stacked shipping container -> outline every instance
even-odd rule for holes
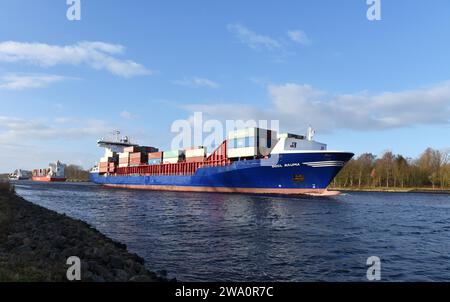
[[[122,153],[119,153],[118,163],[118,167],[121,168],[139,166],[148,164],[148,158],[149,160],[148,154],[158,152],[158,149],[154,147],[144,146],[129,146],[131,147],[126,147]]]
[[[132,152],[134,153],[129,153],[129,165],[132,166],[137,166],[145,164],[147,164],[148,160],[148,153],[140,152]]]
[[[148,153],[148,164],[151,165],[158,165],[162,163],[163,159],[163,152],[151,152],[153,153]]]
[[[270,154],[270,152],[276,143],[277,141],[277,135],[276,131],[258,128],[254,127],[255,128],[250,128],[239,130],[229,132],[228,137],[228,158],[264,157]]]
[[[121,174],[124,168],[134,168],[146,166],[154,166],[166,164],[179,164],[184,163],[188,165],[181,170],[187,169],[191,172],[189,164],[222,165],[230,163],[230,159],[263,157],[268,155],[277,142],[277,135],[276,131],[268,130],[255,127],[229,132],[228,137],[222,144],[211,156],[207,157],[207,149],[203,146],[194,147],[183,150],[175,150],[162,152],[158,152],[158,148],[142,146],[133,146],[124,148],[122,153],[116,154],[106,154],[101,160],[99,164],[99,173],[117,173]]]
[[[32,176],[39,177],[44,177],[48,175],[50,171],[50,169],[36,169],[32,171]]]
[[[101,173],[113,173],[115,170],[115,168],[119,159],[117,154],[113,153],[112,156],[108,157],[104,157],[100,159],[100,161],[98,165],[99,171]]]
[[[104,157],[101,158],[98,164],[99,172],[102,173],[114,173],[118,159],[118,154],[110,150],[106,150],[105,153]]]
[[[198,146],[200,147],[195,147],[189,148],[185,150],[185,156],[186,162],[190,163],[193,162],[202,162],[205,160],[207,151],[206,147],[202,146]]]
[[[129,165],[129,153],[127,152],[122,152],[124,153],[119,153],[119,162],[118,167],[128,167]]]
[[[171,151],[167,151],[163,153],[163,163],[166,164],[172,164],[177,163],[184,160],[185,156],[185,151],[183,150],[173,150]]]
[[[110,162],[109,165],[108,169],[108,173],[114,173],[116,168],[116,163],[114,162]]]

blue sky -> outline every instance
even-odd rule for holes
[[[131,1],[81,0],[81,21],[68,21],[66,0],[2,0],[0,4],[0,105],[0,173],[17,168],[32,168],[56,159],[89,167],[103,152],[94,145],[96,140],[114,129],[120,129],[138,142],[167,149],[174,134],[169,131],[174,120],[187,119],[196,111],[202,111],[207,119],[278,119],[282,130],[304,133],[309,123],[317,129],[317,140],[328,143],[329,148],[380,154],[386,150],[415,157],[427,147],[449,148],[450,91],[450,2],[446,0],[424,1],[382,0],[381,21],[370,22],[366,17],[367,5],[365,0],[337,1],[236,1]]]

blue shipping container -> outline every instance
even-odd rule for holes
[[[149,165],[158,165],[162,163],[161,159],[159,158],[157,159],[149,159],[148,162]]]

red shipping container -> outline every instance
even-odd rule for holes
[[[163,152],[151,152],[153,153],[148,153],[148,159],[162,159],[163,157]]]
[[[151,153],[158,152],[159,150],[159,149],[154,147],[148,146],[141,146],[140,149],[141,152],[147,153]]]
[[[140,151],[139,147],[140,148],[139,146],[130,146],[132,147],[128,147],[124,148],[124,152],[128,152],[130,153],[134,152],[138,152]]]
[[[130,153],[130,162],[134,162],[139,161],[141,163],[146,163],[148,161],[148,157],[147,153],[138,152],[136,153]]]
[[[197,162],[202,162],[207,158],[203,157],[189,157],[191,158],[186,158],[186,162],[190,163]]]
[[[132,164],[139,164],[143,162],[139,159],[133,159],[132,161],[131,159],[129,163]]]

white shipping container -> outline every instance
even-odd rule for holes
[[[248,147],[246,148],[241,148],[229,149],[228,152],[228,158],[232,158],[249,157],[257,156],[258,152],[258,148],[254,147]]]
[[[114,156],[114,152],[113,151],[109,149],[105,149],[105,152],[104,157],[112,157]]]
[[[100,160],[100,162],[107,162],[112,160],[112,157],[102,157]]]
[[[123,152],[125,153],[119,153],[119,158],[128,158],[129,157],[129,153],[127,152]]]
[[[119,164],[118,167],[120,168],[127,167],[130,165],[126,164]]]
[[[186,154],[185,152],[186,158],[197,157],[202,157],[206,156],[206,148],[200,148],[198,149],[186,150]]]
[[[164,164],[173,164],[178,163],[178,160],[180,159],[176,158],[167,158],[166,160],[166,157],[163,161]]]
[[[172,150],[170,151],[165,151],[163,154],[163,159],[177,159],[181,157],[185,154],[185,151],[183,150]]]
[[[254,128],[238,129],[240,130],[230,131],[228,134],[228,139],[233,139],[249,137],[256,137],[256,136],[265,138],[268,137],[268,133],[271,132],[271,137],[273,137],[277,138],[277,132],[273,130],[269,130],[260,128],[252,127]]]
[[[228,134],[228,139],[232,139],[249,137],[253,137],[257,136],[257,134],[258,128],[254,127],[253,128],[239,129],[240,130],[230,131]]]

